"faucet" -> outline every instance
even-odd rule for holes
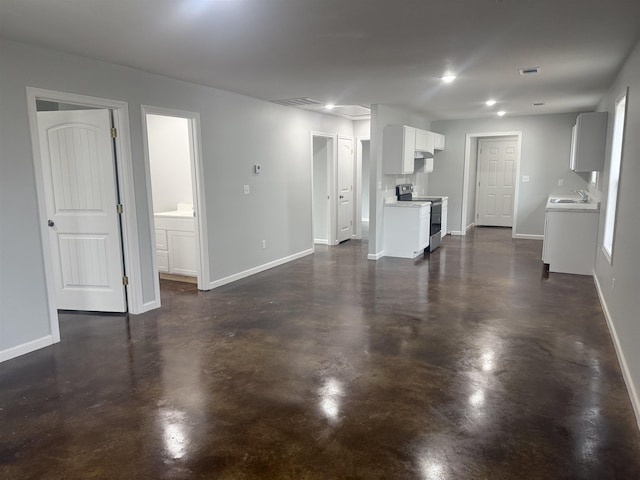
[[[573,192],[580,196],[583,203],[588,203],[589,199],[589,193],[583,190],[574,190]]]

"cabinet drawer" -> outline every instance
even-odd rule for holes
[[[155,232],[156,248],[159,250],[168,250],[167,234],[166,230],[160,229],[156,229]]]

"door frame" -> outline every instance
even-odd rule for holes
[[[362,178],[363,142],[370,142],[370,136],[356,136],[354,148],[356,152],[355,159],[355,177],[354,182],[355,186],[354,188],[356,192],[358,192],[356,199],[354,203],[355,207],[354,218],[356,218],[355,239],[362,239],[362,193],[363,189],[362,186],[365,179]],[[370,183],[370,178],[365,180]]]
[[[476,182],[477,178],[478,164],[474,172],[470,172],[470,165],[472,140],[487,137],[517,137],[517,155],[516,164],[514,202],[512,238],[517,238],[517,218],[519,194],[521,153],[522,149],[522,131],[507,131],[505,132],[466,133],[464,163],[462,205],[461,224],[461,235],[466,235],[468,222],[467,224],[468,213],[467,205],[471,181]]]
[[[59,322],[55,294],[55,283],[53,273],[53,257],[48,232],[43,226],[46,222],[47,217],[38,126],[36,100],[42,100],[112,110],[114,125],[118,132],[115,142],[116,153],[115,164],[118,170],[117,186],[124,209],[121,219],[122,250],[124,270],[130,281],[125,287],[127,300],[127,312],[134,314],[142,313],[155,307],[143,303],[142,279],[139,255],[139,248],[136,207],[129,123],[129,115],[127,102],[26,86],[28,120],[31,138],[37,201],[40,224],[40,238],[43,257],[46,289],[48,300],[49,320],[53,343],[60,342]]]
[[[154,274],[154,290],[157,301],[157,307],[160,307],[160,292],[155,237],[155,219],[153,209],[152,193],[147,124],[146,115],[150,114],[180,118],[185,118],[188,122],[190,149],[190,161],[193,198],[195,205],[196,217],[194,222],[196,243],[196,249],[198,253],[197,272],[197,282],[199,290],[211,290],[209,259],[209,250],[206,207],[204,181],[203,176],[204,170],[201,140],[200,119],[200,113],[147,105],[141,105],[141,113],[146,187],[149,222],[152,234],[151,239],[153,253],[152,258],[152,266]]]
[[[313,229],[314,196],[313,192],[314,182],[313,169],[314,155],[313,142],[315,137],[328,139],[332,143],[331,152],[331,158],[327,162],[327,191],[329,196],[328,203],[328,235],[327,244],[331,246],[337,245],[337,231],[336,227],[337,223],[336,182],[334,178],[337,166],[338,135],[316,131],[311,131],[310,136],[310,178],[311,186],[310,190],[311,194],[311,227],[312,231],[311,233],[312,249],[315,250],[315,239]]]

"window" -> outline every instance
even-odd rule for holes
[[[603,247],[610,263],[612,262],[613,249],[618,192],[621,167],[623,138],[624,132],[626,109],[626,92],[616,103],[612,142],[611,156],[606,210]]]

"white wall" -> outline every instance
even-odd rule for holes
[[[188,119],[175,117],[146,114],[149,145],[149,155],[153,208],[154,212],[163,212],[175,210],[178,203],[184,203],[193,204],[191,168],[189,128]]]
[[[600,178],[602,205],[600,216],[600,228],[596,256],[595,275],[609,318],[611,328],[638,420],[640,420],[640,321],[640,203],[637,191],[640,184],[640,93],[640,43],[638,43],[620,73],[599,105],[598,110],[609,112],[608,130],[605,169]],[[624,91],[628,87],[626,124],[623,147],[612,264],[608,262],[602,251],[604,218],[607,206],[608,174],[610,163],[611,143],[615,101]]]
[[[370,186],[370,176],[371,172],[370,165],[370,141],[362,141],[362,196],[361,194],[362,201],[362,220],[369,222],[370,196],[369,190]]]
[[[353,137],[353,121],[277,105],[232,93],[189,83],[133,69],[0,39],[0,145],[0,198],[3,205],[14,205],[20,208],[2,208],[0,216],[0,355],[9,349],[49,335],[49,321],[38,213],[25,90],[29,86],[128,102],[134,178],[139,237],[138,255],[140,260],[144,303],[154,301],[151,237],[147,202],[146,171],[143,154],[141,104],[200,113],[210,256],[210,275],[214,281],[312,249],[310,130],[321,131]],[[262,163],[263,173],[257,177],[251,173],[255,162]],[[243,195],[243,184],[251,184],[251,195]],[[261,249],[262,239],[267,241],[268,249]]]
[[[400,183],[414,183],[416,175],[382,175],[383,130],[388,125],[407,125],[429,130],[430,122],[428,118],[406,111],[384,105],[371,105],[371,128],[370,161],[371,174],[370,178],[369,255],[373,256],[380,255],[383,251],[383,227],[384,197],[395,196],[395,186]]]
[[[434,172],[429,174],[428,191],[449,196],[448,213],[451,231],[461,231],[463,177],[466,134],[522,131],[522,145],[520,179],[516,231],[522,235],[543,235],[546,198],[552,193],[568,193],[572,190],[586,188],[586,180],[580,175],[569,170],[569,162],[571,129],[575,122],[577,114],[557,114],[462,120],[433,121],[431,130],[444,134],[446,138],[446,149],[435,156],[434,163]],[[531,178],[529,183],[521,183],[522,175],[527,175]],[[560,188],[557,184],[559,178],[564,179],[564,186]]]

